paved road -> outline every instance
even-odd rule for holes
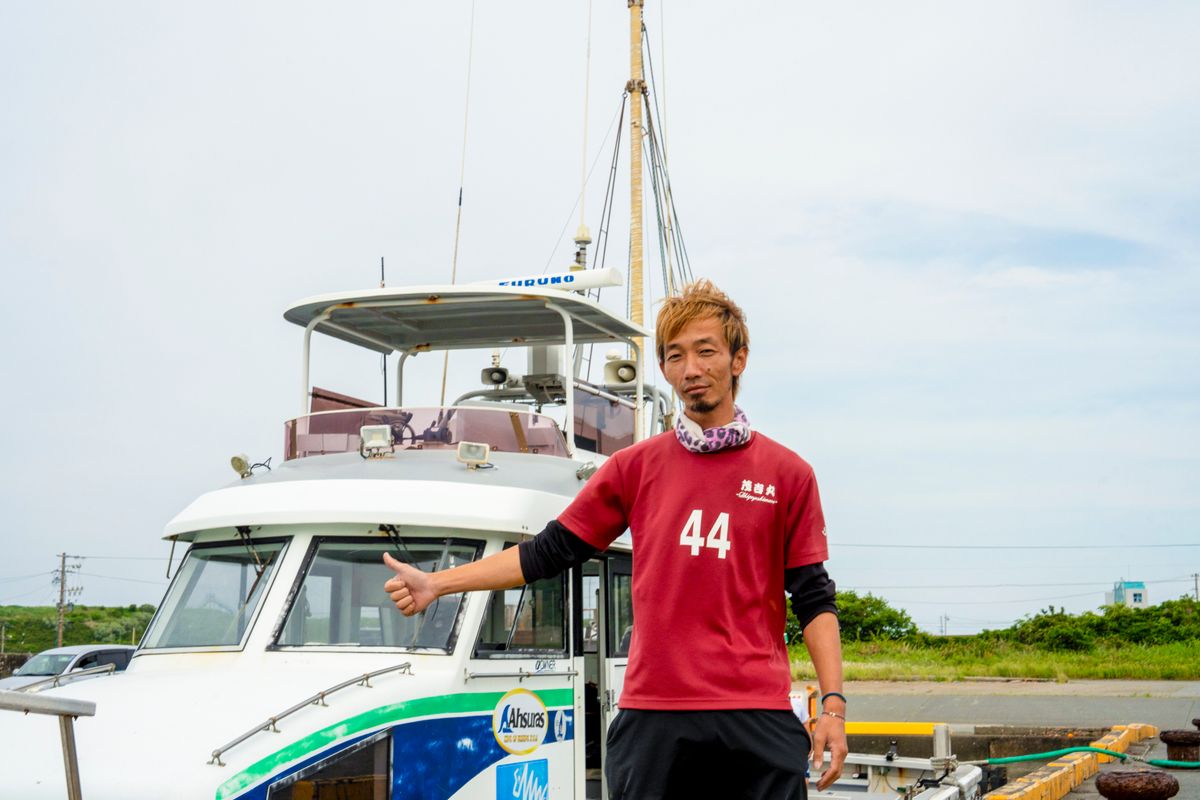
[[[1149,723],[1161,729],[1191,727],[1191,719],[1200,717],[1200,682],[1136,681],[1080,681],[1067,683],[1007,682],[854,682],[847,684],[845,693],[850,698],[848,712],[851,719],[866,721],[914,721],[989,724],[1104,727],[1133,722]]]

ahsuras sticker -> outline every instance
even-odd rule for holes
[[[548,714],[546,706],[536,694],[526,689],[514,689],[503,696],[495,708],[493,715],[493,729],[496,740],[505,751],[517,755],[522,755],[530,753],[537,749],[545,738],[548,728]]]

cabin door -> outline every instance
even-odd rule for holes
[[[624,553],[599,556],[585,564],[582,570],[580,615],[584,661],[585,688],[584,693],[587,797],[608,797],[608,788],[602,774],[608,727],[618,710],[618,703],[624,681],[632,629],[632,559]]]

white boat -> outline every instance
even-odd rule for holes
[[[568,503],[605,455],[636,440],[638,380],[598,387],[553,370],[490,382],[494,369],[481,363],[488,384],[441,408],[364,407],[306,413],[284,423],[285,462],[273,470],[255,469],[232,485],[201,496],[167,524],[166,537],[189,547],[160,608],[125,674],[75,681],[43,693],[96,703],[96,714],[75,724],[82,792],[89,799],[137,797],[304,798],[333,796],[418,798],[571,797],[599,796],[603,733],[619,695],[632,622],[629,547],[618,545],[580,570],[521,589],[444,598],[432,609],[410,620],[395,611],[381,586],[391,573],[380,561],[384,551],[429,570],[470,562],[535,534]],[[572,345],[635,343],[646,332],[581,295],[547,287],[435,286],[323,296],[298,303],[285,316],[305,328],[305,375],[310,334],[323,333],[369,348],[411,354],[448,349],[526,346],[533,364],[554,366]],[[52,718],[3,715],[0,724],[6,795],[23,798],[64,797],[66,787]],[[654,403],[646,405],[645,424],[662,425]],[[554,414],[573,423],[567,436]]]

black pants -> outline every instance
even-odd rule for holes
[[[723,800],[805,800],[807,760],[811,745],[807,732],[793,712],[778,710],[666,711],[623,709],[617,714],[608,732],[605,768],[611,800],[662,800],[716,798]]]

